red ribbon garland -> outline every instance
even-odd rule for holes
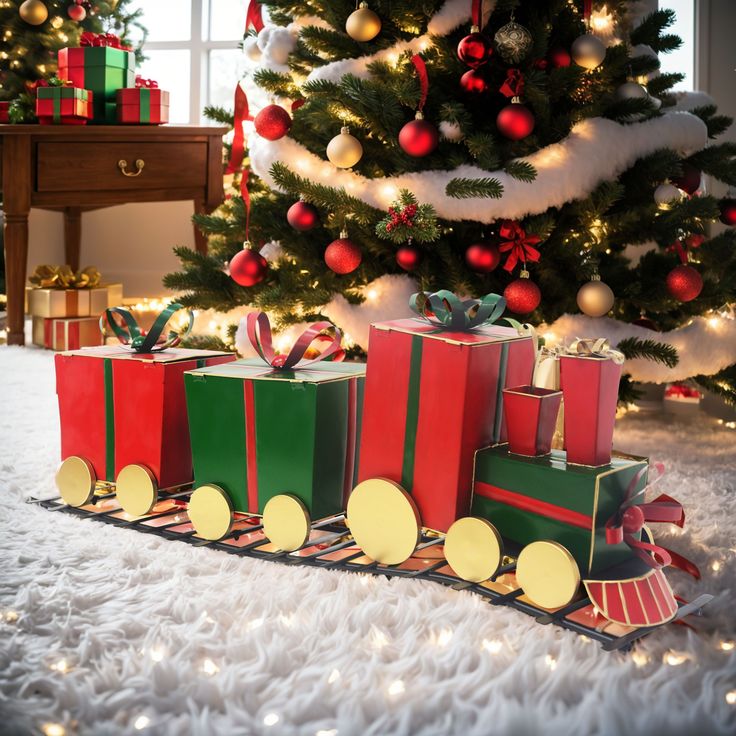
[[[339,329],[327,321],[316,322],[310,325],[296,341],[286,356],[275,354],[272,343],[272,334],[269,319],[265,312],[258,311],[250,313],[246,316],[247,335],[252,346],[266,363],[273,368],[285,370],[303,368],[329,358],[334,362],[344,361],[345,353],[340,344],[342,335]],[[311,345],[316,342],[327,345],[315,359],[301,361]],[[326,330],[332,331],[332,335],[325,335]]]
[[[423,59],[420,55],[415,55],[410,59],[415,68],[419,79],[420,87],[420,100],[417,108],[418,112],[422,111],[428,95],[428,76],[425,63]]]
[[[583,0],[583,15],[585,20],[587,21],[590,19],[592,12],[592,0]]]
[[[81,33],[80,42],[80,46],[85,47],[109,47],[129,51],[130,47],[123,45],[121,39],[113,33],[95,33],[88,31]]]
[[[244,169],[241,179],[241,197],[243,201],[246,216],[245,229],[245,240],[249,241],[249,229],[250,217],[251,201],[247,185],[249,177],[249,169]]]
[[[260,3],[255,0],[248,0],[244,35],[248,33],[249,28],[252,26],[257,33],[263,29],[264,23],[262,16],[262,8]]]
[[[472,25],[481,28],[482,20],[482,0],[472,0],[471,5],[471,21]]]
[[[658,475],[640,491],[635,491],[637,484],[648,470],[646,466],[639,470],[632,480],[627,489],[624,500],[617,512],[605,525],[606,540],[608,544],[626,543],[638,557],[655,569],[671,565],[672,557],[668,550],[655,544],[638,540],[634,535],[640,532],[646,521],[673,523],[683,528],[685,521],[684,511],[680,503],[666,494],[662,494],[651,502],[636,505],[636,500],[644,494],[660,480],[664,472],[663,463],[655,463],[654,467]]]
[[[231,152],[226,172],[226,174],[230,174],[235,173],[242,164],[245,153],[245,135],[243,127],[244,122],[250,119],[247,95],[239,83],[236,87],[234,101],[234,135],[232,143]]]
[[[537,235],[528,235],[517,221],[511,220],[504,220],[501,224],[499,230],[500,237],[505,241],[498,247],[501,252],[509,252],[504,268],[511,273],[520,260],[524,263],[528,261],[536,262],[540,261],[541,254],[534,246],[542,241]]]
[[[507,76],[499,91],[502,94],[508,98],[519,97],[523,94],[524,84],[524,77],[519,69],[512,68],[507,70]]]

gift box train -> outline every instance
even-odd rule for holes
[[[538,349],[534,329],[503,316],[505,301],[495,294],[464,302],[448,291],[413,296],[415,318],[374,324],[371,329],[367,365],[344,362],[340,332],[326,321],[310,325],[286,356],[275,353],[267,315],[255,312],[247,316],[247,335],[259,358],[235,361],[232,355],[178,348],[179,333],[164,331],[180,305],[170,305],[145,336],[124,309],[107,310],[107,320],[124,345],[69,352],[56,357],[63,462],[56,477],[62,500],[70,507],[92,509],[103,501],[128,524],[146,524],[166,510],[183,537],[234,549],[255,549],[292,563],[320,558],[382,573],[435,571],[440,579],[493,594],[527,611],[561,621],[583,611],[596,626],[618,625],[621,632],[653,627],[682,615],[662,568],[672,564],[697,576],[693,563],[655,543],[647,522],[685,523],[681,505],[667,495],[644,499],[664,470],[642,458],[611,452],[622,355],[600,340],[578,340],[566,348]],[[551,449],[556,428],[563,423],[565,450]]]

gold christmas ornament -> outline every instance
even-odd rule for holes
[[[613,306],[615,298],[613,292],[609,286],[601,281],[599,275],[594,275],[592,279],[580,288],[577,294],[577,302],[578,306],[583,313],[592,317],[600,317],[608,313]]]
[[[579,588],[580,582],[580,573],[577,563],[569,551],[562,545],[553,541],[545,540],[531,543],[522,550],[518,558],[516,573],[518,583],[523,589],[525,595],[535,604],[546,609],[556,609],[567,605],[572,602]]]
[[[281,494],[271,498],[266,504],[263,511],[263,521],[264,533],[268,540],[282,551],[292,552],[302,547],[309,538],[310,530],[310,517],[306,506],[295,496],[287,494]]]
[[[512,64],[516,64],[523,60],[531,49],[533,42],[531,33],[523,26],[515,22],[512,14],[510,22],[499,29],[494,36],[494,40],[497,52],[502,59],[507,63]]]
[[[371,40],[377,36],[381,30],[381,21],[379,17],[376,13],[369,9],[367,2],[361,2],[357,10],[351,13],[346,22],[346,32],[352,39],[361,42],[366,42]]]
[[[351,135],[347,126],[343,126],[341,130],[340,134],[334,137],[329,143],[326,150],[327,157],[336,167],[346,169],[351,168],[361,160],[363,153],[363,149],[361,144],[355,137]]]
[[[501,562],[503,546],[500,535],[494,526],[485,519],[474,517],[467,517],[456,520],[448,530],[444,544],[444,554],[449,564],[458,576],[469,582],[478,583],[489,579],[495,574]]]
[[[153,475],[144,465],[132,464],[124,467],[117,476],[116,483],[116,497],[124,511],[133,516],[144,516],[150,513],[157,501],[157,484]]]
[[[602,63],[606,55],[606,46],[599,38],[592,34],[584,34],[576,39],[573,43],[571,49],[571,55],[576,64],[590,70],[594,69]]]
[[[56,475],[56,484],[62,499],[67,504],[74,507],[80,507],[90,503],[93,497],[96,483],[96,476],[92,465],[86,460],[77,456],[70,456],[61,463]]]
[[[418,511],[410,495],[400,486],[392,481],[380,477],[363,481],[354,489],[348,500],[347,509],[347,524],[358,546],[373,560],[382,564],[393,565],[402,563],[412,555],[419,540],[421,523]]]
[[[19,9],[19,14],[22,20],[31,25],[37,26],[43,24],[48,17],[48,9],[42,0],[26,0],[21,5]]]
[[[671,206],[682,199],[684,192],[668,181],[658,186],[654,192],[654,199],[658,207],[663,210],[667,210],[671,208]]]
[[[195,490],[190,499],[187,510],[189,518],[195,530],[200,537],[212,541],[221,539],[229,534],[233,521],[233,508],[231,500],[223,489],[213,484],[201,486]]]

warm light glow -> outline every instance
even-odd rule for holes
[[[405,692],[405,686],[402,680],[395,680],[388,688],[388,694],[394,696],[402,694]]]
[[[50,669],[64,674],[69,671],[69,665],[65,659],[61,659],[56,662],[52,663],[49,667]]]
[[[714,572],[718,572],[721,568],[721,564],[719,560],[714,560],[711,564],[711,568]]]
[[[58,723],[44,723],[41,727],[42,732],[46,736],[65,736],[66,732],[64,726]]]
[[[557,666],[557,662],[556,658],[551,655],[546,655],[545,660],[545,664],[549,667],[551,671],[555,670]]]
[[[724,651],[732,651],[736,645],[734,641],[724,641],[720,642],[720,649]]]
[[[453,637],[453,631],[450,629],[442,629],[434,638],[434,642],[437,646],[441,647],[445,647],[449,644]]]
[[[674,666],[678,666],[688,661],[689,657],[686,653],[671,650],[665,654],[663,660],[667,665]]]
[[[483,649],[491,654],[498,654],[501,650],[503,646],[501,640],[490,640],[484,639],[482,643],[482,649]]]
[[[321,729],[316,732],[315,736],[337,736],[339,730],[335,729]]]
[[[602,34],[607,34],[612,32],[614,25],[613,15],[609,13],[606,4],[598,10],[592,11],[590,18],[590,27],[592,31]]]
[[[206,658],[202,665],[202,670],[206,675],[211,676],[219,672],[219,668],[210,658]]]
[[[736,703],[736,690],[733,690],[726,693],[725,699],[728,705],[735,705]]]
[[[136,718],[133,725],[136,730],[142,730],[149,726],[150,722],[149,716],[141,715]]]
[[[385,633],[381,630],[374,626],[371,633],[371,646],[375,649],[380,650],[389,643],[389,639]]]
[[[632,660],[637,667],[642,667],[646,665],[649,661],[649,657],[643,652],[637,650],[633,652],[631,656]]]
[[[553,342],[557,341],[557,337],[555,333],[551,331],[547,332],[546,331],[543,335],[545,342]]]
[[[150,658],[155,662],[159,662],[163,660],[165,656],[165,653],[163,649],[154,647],[149,653]]]
[[[18,621],[19,617],[19,613],[13,610],[7,610],[4,615],[5,621],[8,623],[14,623]]]
[[[275,713],[269,713],[264,717],[263,721],[264,725],[268,726],[272,726],[278,723],[280,719],[279,715]]]
[[[715,316],[714,316],[707,319],[707,323],[709,327],[713,328],[717,328],[721,325],[721,321],[719,317]]]
[[[398,193],[396,187],[391,184],[385,184],[382,189],[382,194],[387,198],[391,200],[395,199]]]
[[[371,289],[366,292],[366,299],[370,301],[375,301],[378,297],[378,291],[374,288]]]
[[[327,681],[329,684],[333,684],[339,680],[341,679],[341,675],[338,669],[333,669],[328,678]]]
[[[258,618],[248,622],[246,628],[249,630],[253,630],[258,628],[263,625],[263,618]]]

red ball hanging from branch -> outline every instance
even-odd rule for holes
[[[294,229],[301,232],[305,232],[310,230],[317,226],[320,222],[319,212],[315,206],[300,199],[292,205],[287,212],[287,221]]]
[[[362,260],[362,253],[360,247],[355,243],[349,239],[347,230],[343,230],[340,235],[340,238],[335,240],[327,246],[324,255],[325,264],[334,272],[342,275],[350,273],[358,268]]]
[[[254,126],[257,133],[268,140],[274,141],[280,139],[288,133],[292,124],[292,119],[286,110],[278,105],[272,104],[263,108],[256,116],[254,122]]]
[[[408,155],[415,157],[422,157],[432,153],[438,145],[439,139],[439,133],[436,126],[424,119],[423,110],[427,99],[429,82],[425,62],[419,55],[414,55],[411,60],[416,70],[420,85],[420,97],[415,120],[409,122],[404,125],[399,133],[398,140],[401,147]]]
[[[528,314],[535,310],[539,305],[541,301],[541,292],[538,286],[530,280],[528,271],[522,270],[520,278],[510,283],[504,290],[503,295],[506,301],[508,309],[513,313],[521,315]]]
[[[666,278],[666,287],[671,296],[681,302],[688,302],[698,297],[702,290],[703,286],[703,281],[699,272],[692,266],[688,264],[680,264],[670,271]]]
[[[530,135],[535,126],[535,118],[529,109],[520,102],[524,87],[523,77],[519,69],[508,69],[506,78],[499,91],[505,96],[511,98],[511,103],[502,109],[498,114],[496,121],[497,128],[501,134],[512,140],[518,141]]]
[[[687,194],[692,195],[700,188],[702,175],[701,170],[686,161],[683,165],[683,174],[679,177],[673,177],[671,181],[678,188],[686,192]]]
[[[482,70],[478,69],[471,69],[464,73],[460,79],[460,86],[463,91],[472,95],[477,95],[485,93],[489,90],[489,84]]]
[[[420,264],[422,257],[421,251],[410,241],[399,248],[396,254],[396,263],[404,270],[410,272],[415,270]]]
[[[479,273],[489,273],[496,269],[499,264],[501,256],[496,244],[484,240],[471,244],[466,251],[465,256],[466,262],[471,269]]]
[[[250,247],[250,243],[247,240],[244,244],[243,249],[232,258],[229,264],[229,274],[234,281],[240,285],[246,287],[251,287],[263,280],[268,270],[268,263],[264,257]]]
[[[722,223],[728,226],[736,226],[736,198],[726,197],[719,201],[720,218],[719,218]]]
[[[76,3],[71,5],[67,9],[67,13],[69,18],[77,22],[83,21],[87,15],[87,11],[80,3]]]
[[[471,33],[460,41],[457,48],[457,53],[459,60],[472,68],[476,68],[481,65],[486,63],[492,53],[492,44],[489,38],[480,32],[480,28],[482,21],[482,0],[472,0],[471,9]]]
[[[569,67],[572,63],[572,59],[569,52],[565,49],[561,47],[555,47],[548,52],[548,59],[551,65],[555,68]]]

